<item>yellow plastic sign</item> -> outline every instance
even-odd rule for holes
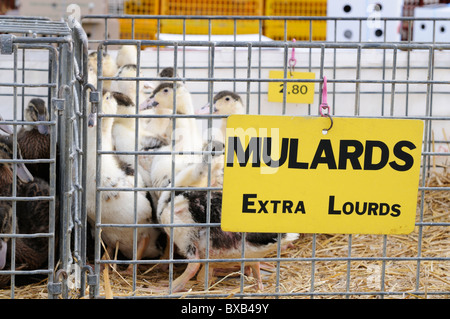
[[[415,222],[422,146],[423,122],[418,120],[353,118],[334,118],[333,128],[324,134],[324,130],[330,127],[330,119],[326,117],[293,117],[287,116],[233,115],[228,118],[227,124],[221,225],[223,230],[237,232],[269,232],[391,234],[407,234],[413,230]]]
[[[296,82],[286,82],[286,86],[284,82],[269,82],[268,89],[268,102],[283,102],[283,97],[286,93],[286,103],[312,104],[314,101],[314,82],[303,82],[300,81]],[[287,79],[315,79],[315,74],[311,72],[291,72],[287,71]],[[284,79],[284,71],[269,70],[269,79]]]

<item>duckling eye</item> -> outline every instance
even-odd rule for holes
[[[168,93],[169,91],[167,88],[163,90],[165,93]]]
[[[230,98],[228,97],[225,98],[226,101],[230,101]]]

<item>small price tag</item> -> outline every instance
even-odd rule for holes
[[[303,82],[299,81],[297,82],[286,82],[286,86],[284,82],[269,82],[268,93],[268,102],[283,102],[283,94],[286,93],[286,103],[307,104],[312,104],[314,101],[314,82]],[[311,72],[288,72],[287,77],[289,79],[315,79],[315,74]],[[269,70],[269,79],[284,79],[284,71]]]

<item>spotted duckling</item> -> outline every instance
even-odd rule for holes
[[[189,260],[206,259],[207,237],[208,233],[202,224],[207,223],[207,213],[209,204],[210,218],[209,223],[221,223],[222,192],[211,191],[209,197],[206,191],[176,191],[172,202],[172,196],[171,191],[163,191],[158,203],[157,214],[158,222],[162,224],[173,224],[179,226],[186,224],[199,224],[195,227],[173,227],[173,241],[180,254]],[[240,258],[242,254],[242,245],[245,245],[245,257],[250,258],[261,258],[277,250],[279,238],[281,240],[280,245],[285,247],[300,236],[294,233],[281,234],[271,233],[246,233],[245,237],[239,232],[230,232],[224,231],[219,227],[210,227],[209,258],[230,258]],[[205,155],[202,162],[189,165],[176,175],[174,186],[179,187],[208,187],[207,179],[208,173],[207,169],[209,164],[213,164],[214,160]],[[185,271],[173,282],[173,292],[178,292],[183,290],[190,279],[194,277],[200,269],[201,263],[193,262],[187,264]],[[246,267],[251,269],[256,280],[258,289],[263,290],[263,285],[260,272],[260,262],[245,262]],[[215,269],[232,269],[233,262],[212,264],[212,271],[208,274],[213,275]],[[171,233],[171,227],[164,227],[168,237]]]

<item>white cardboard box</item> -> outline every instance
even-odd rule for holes
[[[334,20],[327,20],[327,40],[340,42],[343,41],[347,42],[350,41],[359,41],[360,37],[360,25],[359,21],[353,20],[340,20],[335,22]],[[366,8],[365,1],[357,0],[334,0],[332,1],[327,1],[327,16],[330,17],[357,18],[366,16]]]
[[[434,38],[435,42],[450,42],[450,21],[436,20],[434,31],[433,29],[434,20],[415,20],[413,26],[413,40],[416,42],[433,42],[433,30],[434,32]],[[419,7],[415,8],[414,13],[414,18],[450,18],[450,5],[431,5],[429,6]]]
[[[367,0],[367,12],[368,18],[365,30],[366,32],[364,40],[378,42],[397,42],[401,40],[401,32],[400,34],[401,21],[392,20],[382,21],[381,18],[392,18],[401,17],[402,15],[403,0]]]
[[[364,18],[355,20],[340,20],[336,21],[336,29],[334,20],[328,20],[327,25],[327,41],[358,41],[395,42],[400,41],[401,37],[400,32],[400,21],[387,21],[386,24],[380,19],[388,17],[393,18],[402,17],[403,0],[329,0],[327,3],[327,16],[339,18]]]

